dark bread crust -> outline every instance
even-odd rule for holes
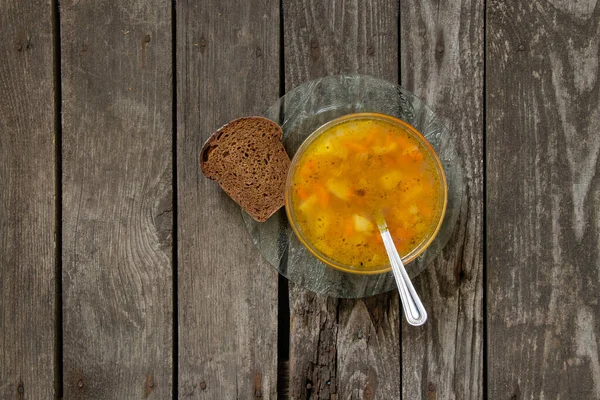
[[[243,117],[230,122],[221,128],[208,139],[200,152],[200,165],[205,176],[218,182],[222,189],[253,218],[260,222],[264,222],[280,208],[284,205],[285,186],[290,160],[281,142],[283,131],[279,125],[263,117]]]

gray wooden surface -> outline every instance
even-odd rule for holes
[[[595,0],[464,0],[459,2],[378,0],[207,2],[186,0],[82,1],[0,0],[0,323],[0,399],[88,398],[93,399],[276,399],[600,399],[600,309],[597,301],[600,277],[599,91],[600,7]],[[199,171],[198,150],[211,132],[234,117],[261,113],[284,92],[314,77],[356,71],[399,82],[425,100],[448,122],[460,143],[467,197],[454,235],[444,252],[415,282],[430,315],[426,327],[407,327],[395,293],[351,301],[322,297],[285,284],[263,260],[246,233],[238,207]]]
[[[600,148],[600,114],[598,70],[600,43],[600,8],[595,1],[557,1],[550,4],[492,1],[488,6],[487,138],[488,292],[488,366],[490,398],[600,399],[600,307],[598,303],[600,288],[600,167],[598,159]]]
[[[62,142],[62,238],[64,399],[132,399],[144,396],[163,399],[171,397],[173,384],[173,338],[172,197],[172,122],[171,7],[166,2],[140,0],[123,2],[61,2]]]
[[[459,150],[465,171],[466,202],[461,211],[454,235],[442,255],[414,282],[429,312],[429,321],[423,327],[415,328],[404,323],[402,334],[402,386],[404,399],[436,398],[447,399],[480,399],[484,396],[483,373],[483,197],[483,99],[484,5],[482,0],[473,0],[441,2],[430,0],[401,1],[401,66],[402,84],[419,96],[444,119],[458,139]]]
[[[203,177],[199,164],[198,157],[202,144],[220,126],[240,116],[260,114],[279,97],[279,4],[274,1],[216,2],[181,1],[177,1],[177,151],[178,229],[179,398],[226,399],[276,398],[277,382],[277,272],[263,260],[246,232],[238,206],[213,182]]]
[[[54,72],[54,51],[51,4],[31,0],[1,0],[0,5],[0,399],[31,398],[45,399],[54,397],[57,385],[56,340],[56,247],[55,242],[56,212],[55,196],[56,190],[56,167],[55,144],[57,129],[55,113]]]

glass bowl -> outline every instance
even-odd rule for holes
[[[447,184],[442,164],[434,149],[425,138],[413,127],[401,120],[387,115],[375,113],[357,113],[343,116],[335,119],[321,126],[305,140],[296,152],[292,160],[286,181],[285,204],[286,213],[290,226],[302,244],[317,258],[327,264],[344,272],[358,274],[380,274],[392,270],[389,264],[377,269],[343,264],[333,259],[317,249],[303,233],[300,225],[297,221],[292,203],[292,190],[295,174],[298,169],[301,158],[315,140],[325,132],[336,125],[353,120],[379,120],[396,126],[420,142],[436,165],[436,173],[440,180],[438,211],[437,220],[427,236],[402,258],[403,264],[408,264],[421,254],[431,243],[437,234],[443,221],[447,203]]]
[[[305,83],[287,93],[271,106],[263,115],[282,126],[284,134],[282,141],[289,155],[293,157],[305,140],[322,125],[345,115],[365,112],[383,114],[396,118],[412,126],[424,136],[436,152],[445,172],[447,185],[447,203],[445,216],[437,234],[423,252],[405,266],[411,278],[417,276],[439,255],[453,233],[463,202],[463,179],[462,162],[457,151],[457,140],[439,117],[416,96],[399,85],[373,77],[357,75],[339,75],[326,77]],[[264,259],[298,287],[334,297],[355,298],[378,294],[396,288],[392,273],[363,274],[349,273],[332,267],[313,255],[301,242],[291,229],[284,207],[264,222],[259,224],[242,210],[244,222],[252,240]]]

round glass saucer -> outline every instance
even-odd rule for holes
[[[463,173],[460,159],[456,149],[455,138],[434,112],[412,93],[393,83],[368,76],[350,75],[326,77],[302,84],[282,97],[268,109],[264,116],[278,123],[284,129],[283,144],[291,158],[305,139],[320,126],[343,115],[367,112],[386,114],[401,119],[416,128],[430,143],[440,158],[446,175],[448,187],[448,203],[443,223],[435,239],[421,255],[405,266],[412,279],[422,272],[440,253],[448,241],[454,229],[463,200]],[[284,276],[296,284],[308,290],[334,297],[345,298],[356,298],[369,296],[395,289],[396,285],[391,272],[374,275],[362,275],[343,272],[327,265],[312,255],[301,243],[289,226],[285,210],[283,207],[264,223],[256,222],[242,210],[243,219],[253,241],[265,259]]]

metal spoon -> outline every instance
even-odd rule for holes
[[[387,253],[389,258],[392,269],[398,288],[405,316],[409,324],[415,326],[423,325],[427,319],[427,313],[410,279],[399,254],[395,246],[384,218],[382,214],[378,213],[376,217],[377,224]]]

